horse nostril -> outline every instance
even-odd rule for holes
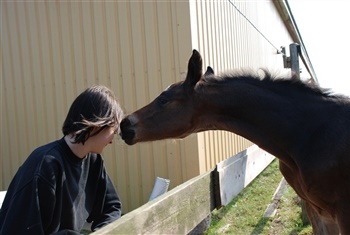
[[[120,135],[125,142],[130,145],[134,144],[133,143],[133,140],[135,135],[135,131],[132,129],[130,120],[127,117],[121,121],[120,125],[121,131]]]
[[[120,126],[120,127],[123,132],[123,128],[124,129],[131,125],[130,121],[127,117],[125,118],[121,121]]]

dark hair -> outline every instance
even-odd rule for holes
[[[62,131],[64,135],[73,134],[74,136],[74,143],[84,143],[89,137],[94,127],[101,127],[101,129],[93,134],[94,135],[98,134],[105,126],[117,126],[119,131],[119,124],[123,116],[123,112],[116,98],[111,90],[104,86],[92,86],[83,92],[73,101],[66,118],[63,124]]]

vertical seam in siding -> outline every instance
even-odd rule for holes
[[[18,101],[21,96],[21,103],[25,104],[27,94],[28,90],[25,89],[24,76],[23,70],[24,70],[23,54],[22,49],[23,51],[22,44],[23,36],[21,31],[20,29],[19,22],[18,17],[19,19],[18,7],[18,3],[14,3],[15,17],[16,19],[15,23],[16,33],[18,37],[17,39],[18,41],[18,52],[19,64],[20,68],[18,72],[20,76],[19,80],[20,84],[16,84],[20,86],[16,88],[16,93],[22,91],[23,91],[22,96],[17,95],[16,98]],[[28,149],[28,143],[25,139],[29,137],[27,136],[25,137],[22,135],[18,138],[22,139],[21,143],[26,147],[23,148]],[[16,107],[16,116],[20,114],[19,109],[23,108],[24,112],[23,116],[26,116],[26,109],[27,107]],[[25,123],[21,122],[16,122],[20,129],[23,124]]]
[[[108,31],[107,27],[106,10],[106,2],[102,2],[101,4],[103,4],[102,9],[102,15],[103,29],[104,47],[105,60],[106,72],[106,77],[107,83],[108,87],[112,86],[111,85],[111,73],[109,63],[109,59],[108,54],[109,56],[108,45],[108,37],[107,35]]]
[[[49,62],[48,60],[49,65],[48,68],[49,72],[48,72],[50,76],[49,76],[45,79],[53,78],[52,82],[53,86],[52,88],[47,85],[48,81],[44,84],[46,84],[44,91],[45,89],[45,97],[47,94],[49,98],[47,100],[52,104],[53,104],[53,97],[56,97],[56,95],[53,88],[55,86],[55,76],[54,69],[53,56],[52,47],[53,49],[52,40],[52,32],[51,28],[52,24],[51,25],[51,20],[48,14],[48,10],[46,10],[46,19],[47,25],[46,23],[47,28],[49,44],[48,52]],[[53,123],[57,123],[56,115],[52,114],[51,114],[53,118]],[[50,4],[49,2],[45,2],[45,9],[48,9],[48,4]],[[45,108],[47,108],[49,104],[49,102],[46,102],[46,104]],[[48,131],[48,137],[49,135],[51,139],[50,133],[51,134],[53,134]],[[50,90],[50,91],[47,90],[51,89]],[[45,115],[47,114],[46,112]]]
[[[95,23],[96,25],[94,10],[94,3],[92,0],[90,3],[90,13],[91,29],[91,33],[92,43],[93,55],[92,53],[93,59],[94,65],[93,65],[95,69],[94,70],[94,82],[97,84],[99,84],[99,80],[100,78],[98,77],[99,71],[98,73],[99,69],[97,59],[97,55],[96,40],[96,36]]]
[[[13,54],[13,46],[11,42],[13,42],[11,39],[11,34],[10,32],[7,34],[9,46],[8,47],[9,52],[10,68],[10,73],[14,78],[14,70],[13,63],[14,65]],[[13,160],[14,156],[18,156],[19,154],[19,148],[10,148],[9,152],[12,157],[9,160],[9,167],[11,175],[14,175],[13,170],[14,172],[14,167]],[[13,132],[17,133],[17,125],[10,125],[8,123],[7,127],[11,126],[12,129],[11,132],[9,128],[6,129],[8,130],[7,134],[11,140],[11,136],[10,133]],[[5,16],[5,20],[6,28],[10,31],[10,27],[8,15],[8,10],[4,10],[3,12]],[[8,100],[12,100],[13,107],[13,110],[16,110],[16,102],[14,98],[13,96],[13,98]],[[10,82],[14,90],[15,84],[15,83],[14,79],[9,79],[11,80]],[[12,119],[12,122],[14,118],[15,124],[19,121],[17,120],[16,116]],[[10,121],[10,115],[8,119],[7,121]],[[5,96],[6,100],[9,96]],[[13,143],[16,141],[8,141]],[[14,95],[14,92],[11,92],[12,95]],[[9,2],[5,5],[8,6]],[[16,153],[16,154],[13,153],[17,152]]]
[[[73,88],[72,88],[74,93],[75,92],[77,91],[77,81],[78,77],[77,79],[76,65],[75,57],[73,33],[75,32],[73,32],[72,11],[72,4],[77,4],[73,2],[67,2],[68,23],[69,35],[69,42],[71,59],[72,67],[71,65],[72,72],[71,70]],[[67,103],[67,101],[63,103],[63,106],[65,110],[68,110]]]
[[[56,27],[52,27],[55,30],[57,30],[58,37],[57,46],[56,50],[58,51],[58,55],[59,65],[58,67],[61,71],[57,74],[61,74],[61,77],[57,76],[54,72],[55,65],[54,65],[52,61],[52,77],[54,78],[52,81],[52,87],[47,87],[48,90],[49,88],[52,92],[52,96],[48,96],[48,99],[52,100],[52,103],[53,107],[51,107],[53,112],[54,122],[54,123],[58,123],[57,116],[57,112],[61,112],[58,109],[59,103],[60,103],[64,102],[62,103],[67,103],[67,90],[64,90],[65,94],[59,94],[62,99],[56,99],[57,95],[57,90],[59,87],[58,83],[59,85],[61,78],[64,82],[63,83],[63,88],[67,83],[67,68],[65,68],[65,64],[64,63],[65,61],[63,49],[64,48],[63,44],[62,15],[62,5],[59,5],[58,1],[56,4],[57,13],[56,17],[57,23],[57,29]],[[50,28],[49,34],[52,36],[52,32],[51,27],[48,28]],[[52,53],[50,57],[51,59],[53,54]],[[54,3],[50,3],[48,4],[52,4]]]
[[[36,109],[33,107],[35,103],[34,94],[33,94],[35,90],[33,79],[34,79],[33,64],[33,60],[30,58],[33,58],[32,47],[31,32],[29,29],[29,22],[27,10],[27,7],[24,7],[24,14],[25,28],[26,28],[25,32],[27,36],[28,63],[29,65],[28,67],[29,71],[27,75],[29,79],[29,86],[25,88],[27,97],[26,101],[30,100],[29,105],[26,105],[26,112],[27,112],[25,116],[29,116],[29,114],[33,117],[28,119],[34,123],[29,123],[27,128],[30,128],[30,131],[26,131],[27,147],[28,149],[33,147],[34,144],[32,144],[33,138],[32,137],[37,135],[37,130],[35,127],[35,122],[37,119],[37,113],[32,111]],[[24,76],[23,79],[25,79]]]
[[[78,4],[78,9],[79,27],[80,31],[79,32],[81,36],[80,38],[81,40],[80,46],[81,50],[82,69],[82,76],[84,87],[88,86],[87,85],[87,65],[85,47],[86,45],[84,28],[83,23],[83,17],[82,10],[83,12],[82,6],[83,2],[80,1],[76,4]]]

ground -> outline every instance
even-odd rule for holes
[[[207,235],[214,234],[233,234],[238,235],[242,234],[285,235],[312,235],[312,229],[310,225],[305,225],[302,221],[300,200],[291,187],[287,184],[280,197],[274,197],[277,188],[283,177],[278,168],[278,160],[274,160],[265,170],[226,207],[213,211],[212,216],[211,226],[206,232]],[[272,204],[277,208],[276,213],[271,217],[264,217],[264,214],[269,204]]]

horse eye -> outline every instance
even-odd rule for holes
[[[167,102],[168,104],[168,100],[169,101],[166,97],[163,96],[159,97],[159,102],[161,105],[165,105]]]

